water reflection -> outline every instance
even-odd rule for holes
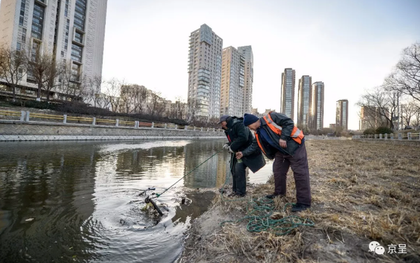
[[[0,262],[9,262],[40,261],[46,262],[66,258],[72,258],[77,250],[79,258],[89,258],[85,251],[90,248],[92,244],[84,243],[78,228],[92,213],[95,207],[92,200],[95,182],[94,173],[94,168],[96,160],[94,148],[81,150],[78,144],[61,144],[59,148],[57,144],[27,143],[18,145],[5,143],[1,144],[0,163],[0,211],[1,216],[0,239]]]
[[[222,151],[204,164],[198,166],[221,148],[225,140],[179,140],[181,141],[105,142],[42,142],[2,143],[0,154],[0,262],[63,262],[72,261],[81,262],[102,261],[129,262],[173,262],[181,252],[183,234],[188,227],[191,219],[204,211],[215,193],[205,193],[205,188],[220,187],[225,182],[228,171],[228,154]],[[145,196],[138,196],[142,189],[156,187],[155,193],[161,193],[188,173],[188,175],[156,200],[163,209],[165,215],[159,220],[142,211]],[[251,182],[260,176],[265,182],[268,169],[256,176],[250,175]],[[187,204],[181,205],[179,199],[187,193]],[[201,195],[194,191],[188,194],[188,189],[200,189]]]

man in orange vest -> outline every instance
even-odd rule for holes
[[[296,195],[297,203],[292,208],[292,212],[298,212],[310,208],[311,204],[311,196],[308,164],[303,132],[296,127],[292,119],[283,114],[271,112],[262,118],[249,114],[244,114],[244,125],[255,132],[255,136],[259,147],[266,157],[270,159],[274,159],[273,168],[275,184],[275,189],[273,194],[265,196],[271,199],[277,196],[286,196],[286,177],[290,166],[294,175],[296,190]],[[238,152],[235,156],[240,159],[247,152]]]

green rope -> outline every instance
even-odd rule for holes
[[[222,149],[216,152],[204,161],[195,167],[182,177],[169,187],[164,190],[161,194],[156,194],[156,196],[152,198],[157,198],[159,197],[171,188],[181,180],[186,177],[186,176],[190,174],[197,169],[202,165],[219,153],[224,149]]]
[[[280,236],[286,235],[295,229],[301,226],[314,226],[314,222],[312,220],[294,215],[286,216],[282,218],[278,219],[272,219],[271,216],[275,209],[273,200],[265,198],[254,198],[248,202],[247,207],[247,214],[242,218],[238,220],[234,221],[230,220],[221,222],[220,225],[221,226],[228,222],[234,223],[238,223],[244,221],[248,221],[246,228],[250,232],[255,232],[272,231],[275,235]],[[283,211],[286,211],[287,206],[292,205],[292,203],[288,203],[284,206]]]
[[[279,219],[272,219],[271,216],[273,213],[275,208],[274,204],[274,200],[263,197],[264,198],[252,198],[247,204],[247,215],[236,221],[229,220],[221,222],[220,227],[229,222],[236,223],[244,221],[248,221],[246,228],[250,232],[254,232],[273,231],[275,235],[280,236],[286,235],[295,229],[301,226],[314,226],[314,222],[312,220],[294,215],[286,216]],[[243,201],[243,198],[231,199],[227,199],[223,197],[223,191],[220,195],[222,201],[227,202],[236,202]],[[230,172],[226,177],[225,182],[221,188],[224,189],[230,175]],[[286,203],[282,211],[285,212],[288,206],[292,206],[292,203]]]

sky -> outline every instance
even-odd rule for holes
[[[358,129],[358,115],[359,109],[356,105],[366,91],[382,84],[386,76],[390,74],[400,58],[403,49],[420,40],[420,0],[302,0],[298,1],[250,0],[214,0],[210,1],[190,0],[108,0],[103,67],[103,76],[105,80],[115,78],[130,84],[138,84],[160,93],[165,99],[175,100],[176,98],[187,99],[188,83],[188,45],[190,33],[197,29],[203,24],[207,24],[223,41],[223,47],[252,45],[254,60],[253,106],[263,113],[267,109],[280,110],[281,72],[290,67],[296,70],[296,97],[297,99],[298,79],[303,75],[310,75],[313,81],[323,81],[325,86],[324,109],[324,128],[335,122],[336,101],[342,99],[349,100],[349,129]]]

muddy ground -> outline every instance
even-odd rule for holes
[[[296,202],[293,175],[289,170],[287,197],[277,198],[270,205],[274,210],[265,209],[265,195],[274,191],[273,180],[261,185],[249,185],[246,198],[230,198],[217,194],[210,209],[194,221],[187,237],[183,254],[178,262],[411,262],[420,262],[420,144],[406,144],[391,142],[340,140],[310,140],[306,141],[310,171],[313,203],[311,209],[297,214],[290,212],[290,204]],[[274,222],[290,219],[291,215],[298,215],[292,220],[309,225],[286,225],[281,231],[277,228],[255,229],[248,226],[256,221],[254,202],[264,209],[258,212],[269,214],[263,220]],[[369,244],[374,241],[379,243],[371,247],[374,251],[369,251]]]

